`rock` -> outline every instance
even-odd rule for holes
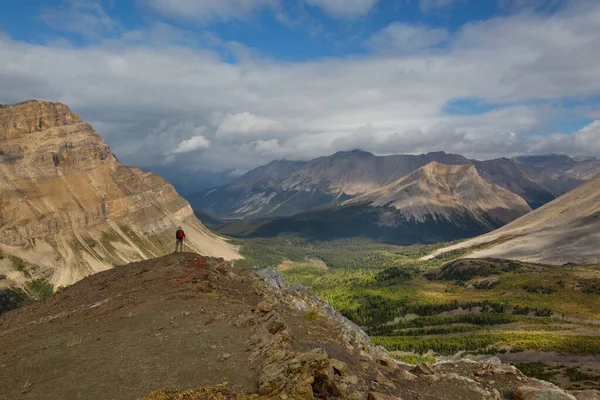
[[[266,314],[267,313],[271,313],[269,312],[273,311],[274,307],[273,303],[267,301],[263,301],[258,304],[257,309],[261,312]]]
[[[343,377],[343,381],[344,381],[352,385],[355,385],[359,383],[359,378],[355,375],[349,375]]]
[[[376,378],[376,382],[380,384],[391,388],[395,388],[395,384],[384,375],[380,372],[378,372],[378,374]]]
[[[270,287],[277,289],[283,290],[288,288],[288,285],[283,276],[278,272],[270,268],[265,268],[257,272],[257,275],[263,279]]]
[[[514,399],[517,400],[578,400],[574,396],[567,393],[557,388],[542,388],[536,387],[522,386],[517,389]]]
[[[368,396],[368,400],[402,400],[401,398],[396,396],[390,395],[374,392],[370,392]]]
[[[343,362],[336,359],[330,359],[330,363],[334,371],[337,375],[342,376],[346,375],[350,372],[349,371],[347,364]]]
[[[487,290],[491,289],[495,286],[500,283],[500,277],[489,277],[480,280],[474,284],[474,288],[481,290]]]
[[[410,372],[411,372],[416,375],[431,375],[435,374],[435,372],[430,364],[426,363],[427,362],[422,362],[413,368]]]
[[[493,397],[494,400],[502,400],[502,398],[501,394],[496,388],[492,389]]]
[[[394,380],[397,381],[412,381],[416,379],[417,379],[417,377],[403,368],[398,368],[393,371]]]

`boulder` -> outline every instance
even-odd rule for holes
[[[258,276],[264,280],[269,286],[273,288],[282,290],[288,288],[288,285],[283,276],[278,272],[270,268],[264,268],[257,272]]]
[[[426,363],[427,362],[422,362],[413,368],[410,372],[411,372],[416,375],[431,375],[435,374],[435,372],[430,364]]]

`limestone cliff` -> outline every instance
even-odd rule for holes
[[[0,260],[0,272],[19,285],[29,278],[44,277],[56,285],[70,284],[90,274],[118,264],[162,255],[174,249],[174,229],[180,224],[187,232],[189,249],[204,254],[232,259],[238,257],[235,249],[213,234],[197,220],[187,201],[180,197],[172,186],[159,176],[121,165],[97,132],[64,104],[34,101],[0,106],[0,250],[13,256]]]

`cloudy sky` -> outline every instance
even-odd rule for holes
[[[600,155],[600,0],[83,0],[22,0],[0,2],[0,103],[12,103],[32,98],[64,102],[101,132],[121,162],[162,172],[170,177],[206,177],[240,173],[275,159],[308,159],[358,147],[378,154],[413,153],[442,150],[480,159],[527,154],[558,152],[574,155]]]

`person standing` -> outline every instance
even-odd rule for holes
[[[185,233],[180,225],[177,229],[176,234],[176,249],[175,251],[176,253],[179,249],[182,253],[183,252],[184,248]]]

